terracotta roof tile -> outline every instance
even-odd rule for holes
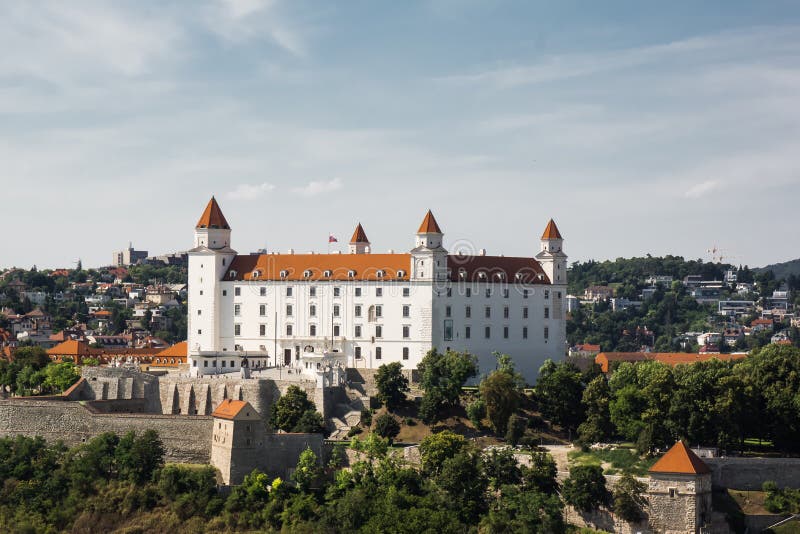
[[[449,255],[447,265],[450,270],[450,281],[491,282],[504,282],[512,285],[516,283],[523,284],[549,284],[550,280],[537,260],[531,258],[517,257]]]
[[[244,281],[259,280],[303,280],[307,281],[328,280],[362,280],[366,281],[387,280],[408,280],[411,261],[411,254],[263,254],[261,255],[243,255],[235,257],[223,279]],[[378,271],[383,271],[383,277],[378,276]],[[398,271],[403,271],[403,277],[398,276]],[[350,277],[350,271],[354,271],[354,276]],[[285,277],[281,277],[281,272],[285,272]],[[331,276],[325,276],[329,270]]]
[[[437,233],[441,234],[442,232],[440,228],[431,211],[432,210],[428,210],[417,232],[418,234],[429,233]]]
[[[551,218],[546,227],[542,235],[541,239],[563,239],[553,219]]]
[[[248,403],[244,401],[228,399],[224,399],[212,413],[212,417],[226,419],[234,419],[239,414],[241,410],[248,406]]]
[[[710,468],[692,451],[682,441],[678,441],[668,452],[652,466],[648,472],[653,473],[697,474],[706,474],[711,473]]]
[[[186,358],[188,353],[187,348],[187,341],[182,341],[171,346],[157,353],[156,356],[163,357],[181,357]]]
[[[361,224],[359,222],[351,238],[350,243],[370,243]]]
[[[204,211],[195,228],[206,228],[229,229],[230,228],[217,202],[213,196]]]

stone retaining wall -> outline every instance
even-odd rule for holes
[[[712,469],[712,485],[716,487],[744,490],[761,490],[764,481],[773,481],[780,487],[800,488],[800,458],[739,458],[728,457],[724,458],[706,458],[702,460]]]

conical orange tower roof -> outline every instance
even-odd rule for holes
[[[668,452],[650,468],[649,472],[654,473],[689,474],[707,474],[711,472],[710,468],[692,451],[682,441],[678,441]]]
[[[428,210],[423,221],[419,228],[417,233],[421,234],[426,233],[437,233],[441,234],[442,232],[431,211],[432,210]]]
[[[215,198],[212,196],[196,226],[196,228],[230,229],[230,228]]]
[[[359,222],[351,238],[350,243],[354,244],[357,243],[370,243],[363,228]]]
[[[551,218],[548,223],[542,235],[541,239],[547,240],[550,239],[563,239],[553,219]]]

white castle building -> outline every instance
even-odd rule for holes
[[[563,238],[551,219],[540,240],[540,249],[535,257],[516,257],[452,254],[443,248],[443,233],[430,210],[415,234],[415,247],[407,253],[373,254],[364,229],[359,223],[352,237],[347,254],[293,254],[266,253],[241,255],[231,248],[231,230],[216,200],[212,197],[195,228],[194,248],[189,251],[188,336],[188,361],[194,376],[284,365],[311,372],[332,364],[340,367],[375,368],[397,360],[407,369],[416,368],[429,349],[467,351],[477,356],[482,374],[495,368],[494,350],[512,356],[519,371],[532,383],[545,358],[560,359],[565,355],[566,256],[562,250]]]

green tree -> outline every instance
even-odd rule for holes
[[[580,465],[571,467],[569,477],[564,481],[562,494],[566,503],[583,512],[588,512],[602,506],[609,504],[610,495],[606,487],[605,478],[601,467],[596,465]]]
[[[285,394],[280,397],[272,406],[269,424],[274,428],[290,432],[295,432],[301,422],[306,423],[313,422],[310,415],[305,415],[309,412],[316,412],[315,404],[309,399],[307,393],[295,385],[290,385]]]
[[[445,459],[439,472],[435,477],[436,484],[445,491],[454,510],[465,523],[474,524],[486,506],[485,494],[487,487],[487,481],[482,469],[480,457],[476,453],[466,450],[462,450],[454,456]]]
[[[292,479],[297,485],[298,489],[302,492],[306,493],[319,486],[321,482],[322,470],[320,466],[316,454],[310,448],[306,448],[299,456],[298,463],[295,470],[292,474]]]
[[[498,362],[498,369],[489,374],[480,384],[479,389],[481,397],[485,404],[487,416],[495,433],[502,434],[506,432],[509,418],[518,408],[520,401],[520,389],[522,385],[521,376],[515,371],[511,358],[506,355],[496,355]]]
[[[418,366],[418,370],[421,376],[420,385],[424,392],[419,412],[424,421],[429,422],[436,421],[444,409],[458,404],[461,388],[469,378],[476,376],[477,372],[477,358],[470,354],[451,351],[441,354],[435,348],[428,352]]]
[[[647,503],[644,494],[647,488],[646,484],[640,482],[630,474],[626,473],[619,480],[614,487],[613,492],[613,509],[620,517],[629,522],[636,522],[641,521],[644,517],[644,510]]]
[[[522,532],[533,534],[563,534],[566,530],[563,518],[563,506],[557,494],[549,494],[522,489],[513,485],[507,485],[501,489],[499,497],[493,501],[487,514],[481,520],[479,531],[491,533]]]
[[[62,362],[64,363],[51,364],[44,368],[44,378],[43,385],[46,390],[50,392],[63,392],[75,383],[81,377],[76,367],[72,362]]]
[[[610,418],[609,406],[610,400],[610,389],[605,376],[596,376],[587,386],[583,393],[582,399],[585,415],[585,419],[578,427],[579,440],[584,444],[601,442],[610,437],[613,430]]]
[[[536,385],[536,395],[542,415],[553,423],[567,429],[575,430],[583,420],[583,408],[581,402],[583,391],[583,387],[580,370],[568,363],[555,364],[552,360],[546,360],[540,370]]]
[[[435,474],[439,472],[445,460],[454,456],[464,449],[467,445],[466,439],[462,436],[448,430],[446,430],[425,437],[420,444],[420,452],[423,470],[429,474]]]
[[[384,413],[376,418],[375,423],[375,432],[380,436],[389,439],[390,444],[391,444],[400,431],[400,425],[395,417],[388,413]]]
[[[557,480],[557,466],[552,456],[546,452],[532,452],[530,466],[525,466],[521,468],[521,473],[524,487],[528,489],[546,494],[553,494],[557,492],[559,488]]]
[[[466,411],[468,417],[477,430],[482,427],[482,421],[486,416],[486,407],[485,403],[480,397],[468,404]]]
[[[134,431],[130,431],[121,438],[115,450],[115,462],[121,477],[135,483],[142,483],[151,479],[154,472],[164,464],[164,446],[157,433],[153,430],[147,430],[138,436]]]
[[[391,411],[402,405],[405,400],[405,394],[409,389],[408,379],[402,374],[402,363],[398,362],[393,362],[389,364],[384,364],[379,367],[375,377],[379,398],[387,407]]]
[[[489,452],[484,454],[483,459],[484,470],[489,482],[490,487],[496,490],[505,485],[512,485],[519,484],[522,479],[522,472],[513,452],[510,448],[492,448]]]

